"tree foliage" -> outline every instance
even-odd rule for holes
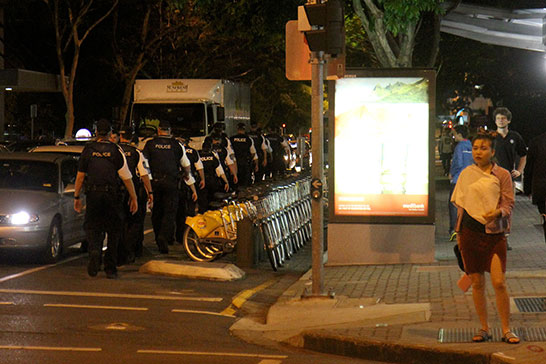
[[[377,59],[382,67],[413,67],[413,53],[418,33],[424,16],[430,14],[438,17],[443,11],[441,4],[444,0],[353,0],[352,5],[355,12],[360,19],[364,31],[374,50]],[[435,59],[437,40],[432,43],[431,53],[433,56],[430,62],[434,63]],[[439,26],[434,32],[439,35]]]

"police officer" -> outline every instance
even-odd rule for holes
[[[229,157],[233,160],[235,160],[234,150],[233,149],[232,144],[230,139],[225,132],[225,123],[221,122],[216,122],[213,126],[212,130],[209,135],[209,136],[206,137],[204,141],[210,140],[211,143],[212,141],[211,139],[213,134],[218,135],[220,135],[222,143],[222,146],[227,150]]]
[[[284,156],[290,153],[290,148],[287,142],[283,136],[276,132],[275,128],[271,127],[266,137],[269,141],[272,150],[271,154],[272,158],[270,165],[270,170],[272,177],[276,177],[282,175],[286,169],[286,162]]]
[[[236,164],[234,160],[230,158],[230,156],[227,150],[223,145],[222,138],[219,134],[213,133],[211,135],[212,149],[216,154],[229,181],[234,184],[234,185],[238,183],[238,180]]]
[[[237,126],[237,134],[230,138],[233,149],[235,153],[239,186],[249,186],[251,182],[252,165],[254,165],[254,171],[258,172],[258,159],[253,141],[245,132],[245,124],[240,122]]]
[[[200,158],[204,168],[204,172],[206,180],[206,185],[199,195],[199,212],[202,213],[208,210],[209,204],[213,199],[216,192],[221,192],[222,190],[220,179],[222,180],[224,185],[223,190],[228,193],[229,189],[229,184],[217,154],[212,149],[212,143],[208,140],[203,142],[202,149],[200,153]]]
[[[168,245],[172,245],[174,240],[176,213],[178,208],[179,194],[178,184],[179,180],[179,173],[181,166],[184,170],[184,177],[185,183],[191,188],[193,201],[197,201],[197,196],[194,184],[195,180],[193,178],[190,171],[190,162],[186,156],[185,149],[178,141],[171,137],[171,133],[170,124],[165,120],[161,120],[159,124],[158,135],[146,142],[143,151],[144,156],[149,162],[152,174],[152,185],[154,193],[154,204],[152,210],[152,223],[156,240],[160,253],[164,254],[168,254]]]
[[[89,245],[89,253],[88,274],[93,277],[97,275],[100,266],[104,233],[108,234],[107,249],[104,258],[104,269],[108,278],[113,279],[117,278],[117,246],[120,237],[123,211],[119,179],[121,178],[129,195],[129,211],[133,214],[138,211],[137,198],[132,180],[132,176],[123,153],[119,147],[108,140],[112,128],[108,120],[102,119],[97,122],[96,131],[97,137],[96,141],[88,143],[82,152],[79,162],[78,171],[76,177],[74,197],[74,209],[78,212],[82,212],[81,192],[84,180],[86,178],[86,209],[84,227]]]
[[[186,218],[188,215],[195,216],[197,209],[197,202],[192,200],[191,195],[191,190],[186,183],[179,182],[179,202],[176,220],[176,241],[182,242]],[[200,155],[198,151],[189,146],[190,136],[186,134],[182,134],[175,138],[184,146],[190,164],[191,172],[196,181],[195,185],[199,185],[198,196],[205,187],[206,181],[202,163],[200,159]]]
[[[254,182],[258,182],[263,180],[266,172],[267,162],[267,153],[268,147],[264,136],[258,126],[257,122],[251,120],[250,125],[250,131],[248,135],[253,141],[256,151],[258,159],[258,163],[259,169],[254,175]]]
[[[138,210],[136,214],[131,214],[128,209],[127,204],[124,204],[125,208],[123,230],[118,251],[118,265],[134,262],[136,256],[142,256],[143,244],[144,221],[147,208],[147,201],[153,207],[153,193],[149,175],[147,161],[139,150],[134,146],[130,144],[134,132],[130,126],[124,126],[119,131],[119,145],[123,151],[130,171],[133,176],[133,182],[138,199]],[[125,203],[129,197],[125,190],[124,198]]]

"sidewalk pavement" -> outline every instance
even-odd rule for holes
[[[516,297],[546,297],[546,246],[537,210],[524,195],[516,196],[512,230],[509,240],[513,250],[508,252],[507,284],[511,300],[511,326],[522,335],[520,345],[510,345],[500,341],[500,323],[495,306],[494,292],[487,277],[487,291],[489,319],[494,335],[493,342],[478,344],[470,342],[470,338],[480,327],[474,308],[470,290],[464,294],[455,284],[461,275],[452,250],[454,242],[449,242],[447,202],[449,183],[445,177],[436,180],[436,262],[429,264],[370,265],[354,266],[324,266],[325,289],[334,297],[302,299],[302,294],[309,292],[311,283],[311,270],[282,294],[270,309],[265,323],[245,317],[232,326],[232,333],[247,337],[259,334],[264,338],[322,352],[371,360],[409,364],[440,363],[511,363],[546,364],[546,313],[521,313],[513,302]],[[525,331],[539,332],[530,342],[525,340]],[[451,342],[445,343],[438,342],[440,337]]]

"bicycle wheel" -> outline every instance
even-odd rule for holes
[[[189,226],[184,230],[183,241],[183,245],[185,250],[187,254],[192,260],[200,262],[211,261],[217,258],[219,254],[215,254],[213,250],[211,250],[209,244],[201,240],[193,230]]]

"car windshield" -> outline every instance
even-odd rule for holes
[[[37,161],[17,160],[0,160],[0,188],[7,189],[32,190],[39,190],[53,192],[57,192],[58,180],[57,168],[54,163]]]

